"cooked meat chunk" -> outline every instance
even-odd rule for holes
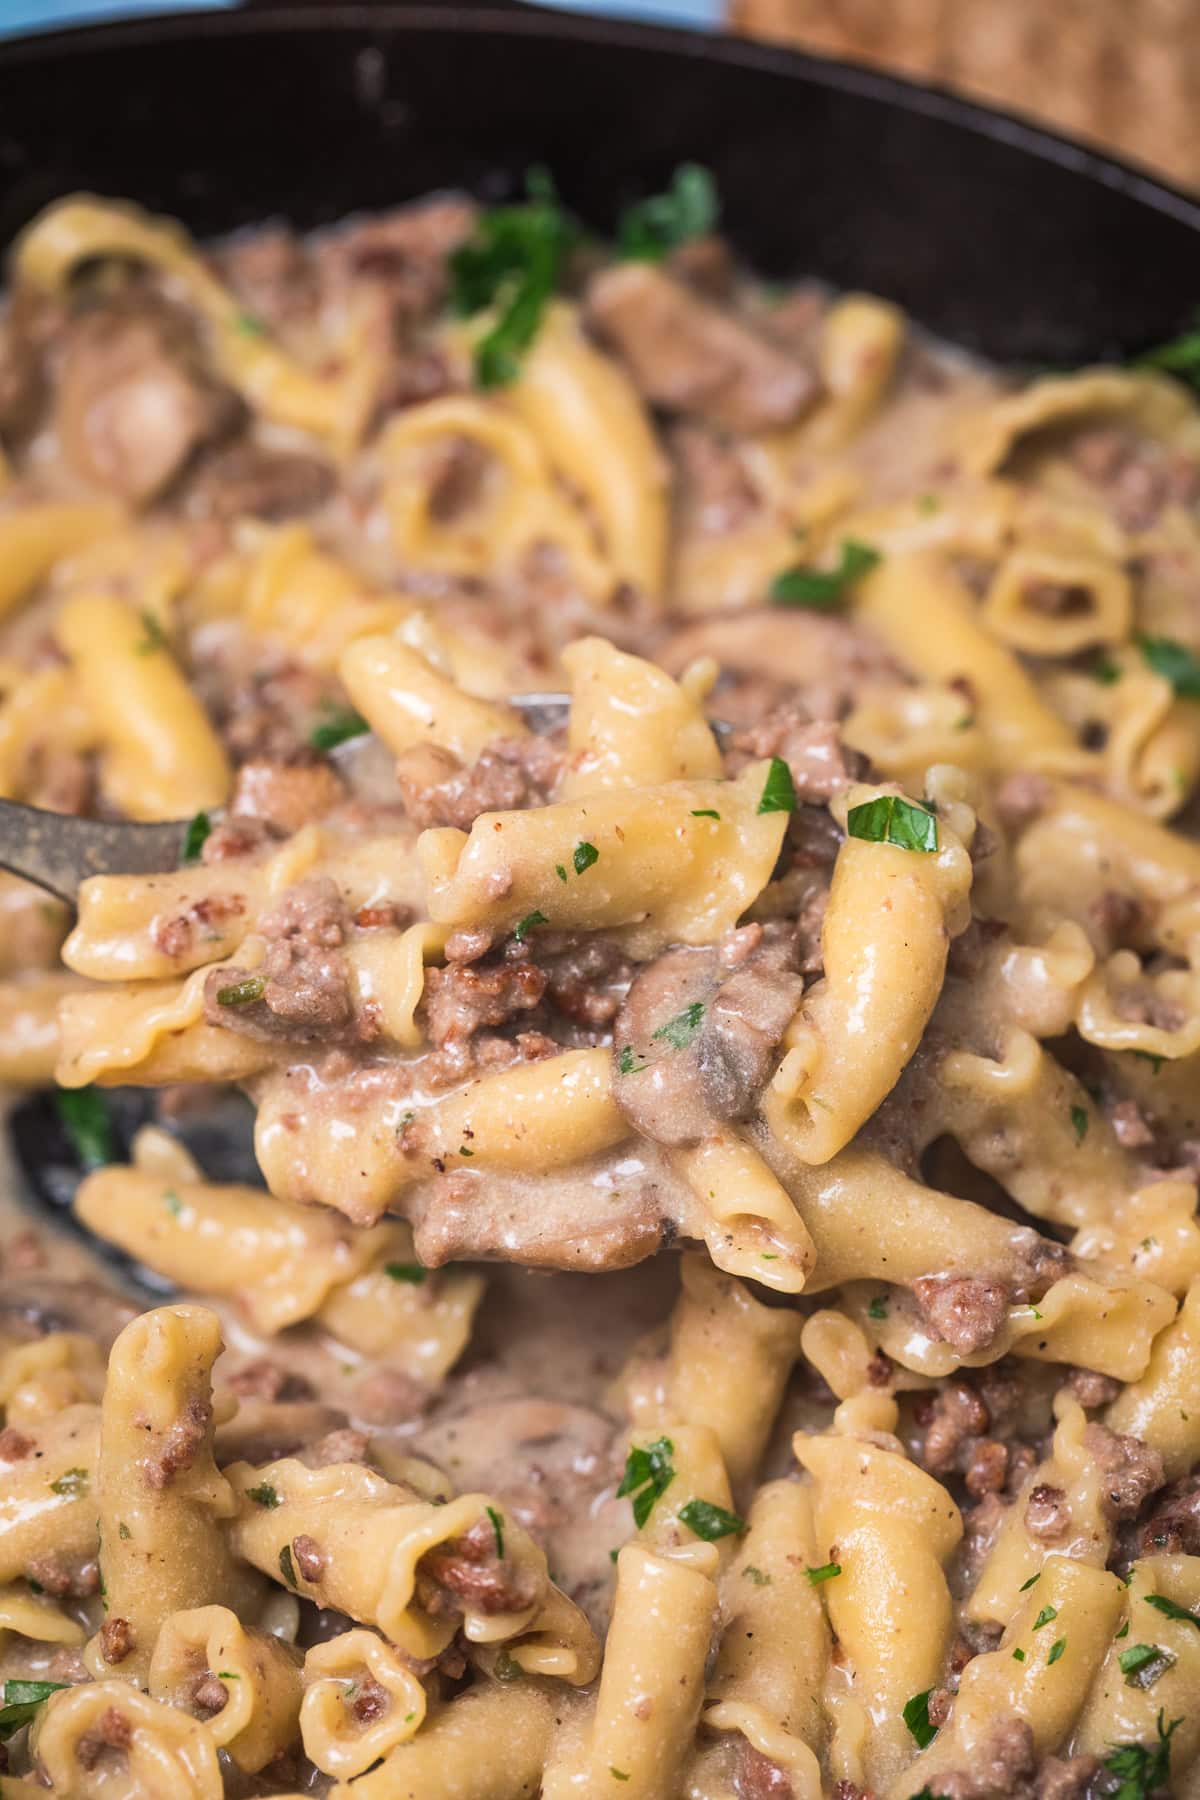
[[[151,936],[156,948],[166,957],[181,958],[190,955],[198,935],[201,942],[211,941],[229,919],[241,916],[245,911],[245,898],[241,894],[232,893],[203,896],[180,912],[155,915],[151,925]]]
[[[191,1466],[207,1435],[212,1419],[212,1405],[199,1399],[193,1399],[165,1433],[157,1453],[143,1461],[142,1470],[145,1483],[153,1489],[161,1489],[169,1485],[177,1474]]]
[[[108,1617],[100,1625],[100,1638],[101,1656],[106,1664],[117,1665],[126,1659],[133,1649],[136,1641],[132,1626],[127,1619],[119,1617]]]
[[[365,1724],[384,1717],[392,1704],[392,1698],[382,1685],[369,1676],[362,1679],[356,1684],[351,1705],[354,1716],[358,1722]]]
[[[514,1565],[510,1560],[498,1554],[496,1533],[490,1520],[483,1519],[458,1538],[451,1539],[423,1557],[420,1566],[425,1606],[432,1612],[460,1612],[467,1608],[489,1615],[523,1612],[535,1602],[536,1590],[532,1571]]]
[[[562,934],[542,931],[532,939],[528,951],[547,976],[546,997],[557,1010],[573,1022],[593,1032],[604,1030],[615,1019],[629,986],[634,966],[613,941],[598,933]]]
[[[1030,1784],[1035,1772],[1036,1755],[1032,1730],[1025,1721],[1014,1716],[1000,1719],[993,1729],[981,1753],[969,1769],[940,1772],[937,1778],[938,1800],[1014,1800],[1015,1795],[1030,1796]]]
[[[122,1752],[128,1750],[133,1740],[133,1728],[128,1717],[115,1706],[109,1706],[101,1715],[96,1725],[81,1735],[76,1746],[76,1760],[85,1771],[94,1770],[107,1750]]]
[[[300,1534],[293,1539],[291,1548],[296,1567],[303,1578],[310,1582],[317,1582],[323,1573],[326,1565],[326,1557],[319,1544],[310,1534]]]
[[[24,1460],[36,1450],[36,1441],[14,1426],[6,1426],[0,1432],[0,1462],[9,1463]]]
[[[1164,1469],[1161,1454],[1135,1436],[1113,1433],[1096,1421],[1086,1427],[1083,1442],[1102,1473],[1100,1500],[1102,1510],[1111,1521],[1134,1518],[1149,1495],[1164,1484]]]
[[[615,1021],[613,1036],[617,1055],[615,1093],[620,1108],[638,1131],[667,1145],[694,1142],[727,1121],[747,1117],[770,1073],[773,1054],[803,992],[804,979],[795,969],[795,941],[790,931],[766,933],[754,926],[748,943],[741,933],[735,966],[723,965],[720,950],[678,948],[667,952],[638,974]]]
[[[1138,1539],[1141,1554],[1165,1553],[1200,1556],[1200,1470],[1178,1480],[1164,1489],[1152,1511],[1139,1528]]]
[[[261,971],[224,967],[210,971],[203,994],[207,1021],[264,1040],[287,1038],[302,1042],[345,1036],[353,1031],[366,1038],[372,1034],[371,1019],[355,1020],[348,965],[342,952],[347,930],[345,911],[338,889],[330,877],[319,877],[297,884],[259,921],[259,932],[268,942]]]
[[[0,320],[0,441],[11,442],[32,429],[43,396],[43,381],[40,361],[32,347],[26,343],[11,319]]]
[[[237,403],[227,390],[217,387],[201,367],[189,321],[173,308],[140,297],[136,303],[114,304],[82,314],[70,327],[60,365],[55,398],[55,417],[64,454],[77,475],[127,501],[144,504],[157,496],[178,476],[197,448],[227,432],[238,416]]]
[[[1099,489],[1121,525],[1130,530],[1143,530],[1153,525],[1167,504],[1193,505],[1200,496],[1200,468],[1192,458],[1166,448],[1123,426],[1105,425],[1087,428],[1076,436],[1070,453],[1078,471]]]
[[[449,256],[471,235],[477,214],[473,203],[464,198],[448,196],[361,220],[327,239],[315,252],[324,287],[333,296],[342,296],[351,286],[376,286],[398,321],[409,321],[428,317],[440,307],[447,292]]]
[[[643,261],[612,266],[593,279],[587,295],[589,321],[626,362],[639,389],[656,408],[695,416],[723,431],[750,435],[794,423],[817,397],[817,377],[804,363],[756,332],[749,324],[711,302],[657,266]]]
[[[751,518],[760,505],[759,497],[734,447],[703,425],[681,423],[671,432],[670,443],[680,480],[680,496],[686,518],[701,532],[715,536],[737,529]]]
[[[1119,1394],[1121,1385],[1116,1379],[1085,1368],[1078,1367],[1071,1370],[1068,1379],[1068,1385],[1083,1407],[1093,1409],[1110,1404]]]
[[[1026,1503],[1024,1519],[1026,1529],[1031,1536],[1041,1542],[1053,1544],[1063,1540],[1071,1527],[1071,1512],[1065,1490],[1051,1484],[1039,1483],[1031,1489]]]
[[[243,671],[239,661],[231,667],[213,666],[201,670],[202,679],[213,689],[213,712],[222,722],[222,732],[232,756],[239,762],[256,758],[301,763],[312,760],[311,736],[314,725],[344,704],[344,697],[330,676],[292,662]]]
[[[220,1679],[210,1673],[197,1679],[191,1689],[190,1697],[192,1706],[199,1715],[207,1719],[215,1716],[225,1708],[229,1697],[228,1690]]]
[[[1099,1757],[1093,1755],[1084,1754],[1064,1758],[1049,1756],[1041,1766],[1036,1777],[1032,1800],[1085,1800],[1092,1790],[1091,1785],[1101,1766]]]
[[[843,744],[838,723],[827,720],[813,720],[794,707],[780,708],[757,723],[732,734],[726,754],[727,772],[733,776],[753,760],[778,756],[788,763],[798,800],[807,805],[824,805],[852,781],[861,779],[868,766],[865,757]]]
[[[249,760],[239,769],[230,801],[228,824],[246,818],[262,821],[282,835],[291,835],[313,820],[322,818],[346,797],[346,788],[332,766],[326,760],[286,761],[262,757]]]
[[[263,227],[222,247],[214,258],[220,274],[253,317],[277,330],[311,314],[317,305],[317,290],[313,266],[306,247],[287,227]]]
[[[449,753],[430,746],[401,755],[396,772],[408,814],[420,828],[450,825],[469,831],[476,818],[487,812],[514,810],[545,804],[561,772],[562,752],[541,736],[497,740],[469,767],[463,768]]]
[[[960,1356],[969,1355],[990,1345],[1003,1325],[1011,1297],[1009,1289],[1003,1283],[971,1277],[932,1276],[920,1278],[911,1285],[926,1326],[932,1336],[951,1345]]]
[[[525,960],[500,964],[458,963],[442,968],[432,967],[427,970],[420,1013],[429,1039],[438,1049],[448,1043],[468,1040],[484,1027],[496,1028],[539,1005],[547,984],[547,975],[531,961]]]
[[[268,1358],[259,1358],[245,1365],[227,1378],[226,1386],[241,1398],[287,1403],[311,1400],[315,1398],[315,1390],[307,1378]]]
[[[271,449],[245,442],[221,453],[204,467],[191,490],[191,504],[198,513],[229,521],[246,516],[277,522],[313,512],[332,496],[337,481],[330,464],[303,452]]]
[[[734,1792],[739,1800],[794,1800],[794,1789],[785,1770],[746,1741],[742,1741],[739,1747],[733,1782]]]

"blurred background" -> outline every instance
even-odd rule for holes
[[[876,65],[932,81],[1026,114],[1142,164],[1186,189],[1200,190],[1200,0],[563,0],[581,10],[644,17],[710,29],[726,29]],[[48,28],[74,20],[233,5],[234,0],[22,0],[0,0],[0,32]]]

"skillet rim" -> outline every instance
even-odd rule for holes
[[[286,0],[248,0],[235,10],[180,12],[16,35],[0,41],[0,74],[60,55],[76,56],[204,37],[236,39],[266,35],[316,35],[327,29],[387,32],[460,31],[666,53],[683,62],[739,67],[870,100],[901,112],[933,118],[1115,191],[1129,201],[1200,234],[1200,201],[1146,168],[1060,132],[1024,114],[959,94],[943,86],[854,61],[737,35],[566,12],[504,0],[478,0],[475,5],[406,4],[401,0],[332,0],[316,5]]]

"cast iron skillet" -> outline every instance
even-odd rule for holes
[[[931,329],[1001,360],[1066,365],[1132,352],[1179,330],[1200,298],[1200,206],[1131,170],[1018,121],[897,79],[772,48],[495,4],[414,6],[258,0],[240,13],[182,16],[45,36],[0,47],[0,246],[48,201],[78,188],[133,198],[211,235],[280,214],[305,227],[454,185],[497,199],[518,189],[528,164],[549,164],[566,199],[591,226],[605,228],[623,201],[661,186],[677,160],[692,157],[715,170],[732,239],[747,261],[774,278],[809,273],[892,297]],[[77,1156],[48,1096],[34,1096],[16,1109],[10,1136],[34,1197],[62,1214],[80,1174]],[[253,1178],[248,1108],[232,1100],[220,1117],[181,1131],[215,1178]],[[152,1102],[134,1091],[114,1097],[114,1149],[123,1154]]]
[[[592,225],[603,228],[623,200],[656,186],[685,155],[715,169],[736,247],[764,273],[781,278],[806,271],[892,297],[928,326],[997,358],[1060,365],[1137,349],[1177,331],[1200,298],[1200,206],[1131,170],[1009,117],[876,73],[761,46],[516,7],[256,1],[240,13],[194,14],[33,38],[0,49],[0,246],[45,202],[76,188],[132,197],[212,234],[280,213],[305,226],[457,184],[487,196],[511,192],[530,162],[550,164],[567,199]]]

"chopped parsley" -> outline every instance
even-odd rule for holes
[[[293,1561],[291,1545],[285,1542],[279,1553],[278,1564],[282,1577],[289,1587],[295,1588],[298,1584]]]
[[[247,1497],[257,1505],[267,1509],[274,1509],[280,1505],[280,1497],[274,1486],[266,1482],[247,1490]]]
[[[168,648],[168,641],[159,620],[150,612],[143,609],[138,613],[145,635],[135,646],[135,655],[145,656]]]
[[[610,1766],[609,1772],[617,1781],[626,1782],[631,1778],[629,1773],[621,1770],[614,1766]]]
[[[1087,1134],[1089,1123],[1089,1115],[1085,1107],[1073,1104],[1070,1108],[1070,1117],[1077,1143],[1081,1144]]]
[[[710,1543],[730,1535],[739,1535],[746,1530],[746,1523],[740,1516],[704,1499],[693,1499],[680,1509],[678,1517],[696,1536]]]
[[[3,1684],[3,1704],[0,1708],[0,1741],[6,1740],[33,1720],[38,1707],[44,1703],[53,1692],[59,1691],[69,1685],[65,1683],[21,1680],[6,1680]]]
[[[1059,1638],[1052,1646],[1047,1659],[1047,1666],[1051,1666],[1061,1659],[1066,1649],[1066,1638]]]
[[[644,1526],[657,1502],[674,1479],[676,1471],[670,1459],[674,1449],[673,1442],[664,1436],[644,1448],[636,1447],[629,1451],[622,1481],[617,1490],[617,1497],[630,1497],[635,1524],[639,1529]]]
[[[842,1564],[832,1561],[817,1567],[809,1566],[805,1568],[805,1574],[810,1584],[815,1587],[842,1574]]]
[[[174,1217],[180,1217],[184,1210],[184,1205],[174,1190],[167,1190],[163,1196],[163,1203],[169,1213]]]
[[[1145,1595],[1145,1602],[1167,1617],[1178,1622],[1187,1622],[1200,1629],[1200,1614],[1188,1610],[1162,1594]]]
[[[617,1071],[619,1075],[625,1076],[641,1072],[650,1065],[645,1061],[638,1061],[632,1046],[624,1046],[619,1053],[617,1061]]]
[[[555,871],[557,876],[561,882],[566,883],[568,878],[566,869],[564,865],[560,863],[555,865]]]
[[[721,209],[713,176],[706,168],[694,163],[685,163],[676,168],[666,192],[643,199],[625,209],[618,222],[617,241],[619,254],[623,260],[661,261],[671,251],[688,241],[711,232],[716,226]]]
[[[1151,1064],[1153,1074],[1158,1075],[1164,1062],[1165,1058],[1161,1055],[1140,1050],[1133,1050],[1131,1054]]]
[[[224,1007],[240,1007],[255,1003],[262,998],[266,987],[266,978],[260,975],[251,975],[237,982],[218,988],[216,992],[217,1003]]]
[[[502,1645],[493,1666],[493,1676],[501,1682],[510,1682],[522,1679],[525,1672],[512,1656],[507,1647]]]
[[[255,337],[267,336],[267,327],[263,320],[253,313],[248,311],[240,311],[235,320],[236,329],[244,335]]]
[[[1126,1685],[1144,1690],[1152,1686],[1175,1662],[1176,1658],[1159,1646],[1144,1644],[1137,1644],[1120,1653],[1118,1659],[1119,1666],[1126,1678]]]
[[[698,1033],[705,1010],[704,1003],[698,1001],[692,1003],[653,1032],[652,1039],[666,1042],[672,1049],[681,1050],[687,1048]]]
[[[888,1314],[885,1295],[879,1295],[872,1298],[867,1308],[868,1316],[874,1320],[880,1321],[887,1320]]]
[[[839,605],[846,590],[877,566],[881,558],[874,548],[852,539],[842,542],[838,566],[833,571],[824,571],[805,565],[795,565],[776,576],[768,593],[772,604],[830,611]]]
[[[887,843],[906,850],[927,853],[937,852],[939,845],[937,819],[927,807],[909,801],[902,796],[886,794],[852,808],[848,813],[847,827],[849,836],[865,841]]]
[[[415,1285],[419,1285],[425,1281],[427,1274],[426,1268],[418,1262],[406,1262],[395,1261],[384,1264],[385,1273],[395,1282]]]
[[[591,842],[581,841],[575,847],[572,860],[576,875],[581,875],[599,860],[599,851]]]
[[[786,761],[778,757],[772,757],[762,794],[755,812],[759,815],[783,812],[789,814],[795,811],[797,803],[794,785],[790,769]]]
[[[1012,1659],[1023,1663],[1026,1659],[1026,1654],[1023,1649],[1019,1648],[1013,1650]]]
[[[78,1158],[85,1168],[95,1168],[111,1162],[114,1156],[114,1140],[111,1116],[104,1096],[96,1088],[88,1086],[76,1089],[59,1089],[56,1094],[56,1111]]]
[[[1156,1745],[1148,1746],[1136,1743],[1112,1745],[1102,1767],[1111,1775],[1118,1778],[1120,1785],[1111,1791],[1109,1800],[1151,1800],[1151,1795],[1167,1786],[1169,1771],[1170,1739],[1183,1719],[1174,1719],[1164,1728],[1164,1711],[1160,1708],[1156,1723],[1158,1741]]]
[[[549,923],[547,916],[539,910],[535,909],[520,920],[513,930],[514,940],[519,943],[524,942],[527,934],[537,926]]]
[[[187,827],[182,848],[182,860],[185,864],[194,862],[199,859],[204,845],[213,828],[208,812],[200,811],[193,816]]]
[[[692,809],[690,816],[700,818],[711,818],[719,821],[721,817],[719,811],[712,809]]]
[[[1023,1592],[1028,1591],[1040,1578],[1041,1571],[1039,1571],[1022,1583],[1018,1591]]]
[[[370,727],[366,719],[353,709],[335,708],[329,710],[326,718],[313,727],[309,736],[309,745],[318,752],[329,752],[344,743],[369,732]]]
[[[1200,659],[1194,650],[1174,639],[1141,635],[1136,641],[1145,661],[1151,670],[1168,681],[1177,695],[1192,699],[1200,699]]]
[[[491,1523],[495,1540],[497,1558],[502,1560],[504,1556],[504,1546],[503,1523],[501,1516],[496,1509],[489,1505],[486,1508],[487,1515]]]
[[[1113,685],[1120,680],[1122,672],[1120,666],[1107,656],[1101,655],[1094,663],[1090,671],[1092,678],[1102,685]]]
[[[755,1565],[747,1565],[742,1571],[743,1578],[747,1579],[754,1585],[760,1587],[771,1584],[771,1577]]]
[[[1058,1617],[1058,1609],[1051,1605],[1043,1608],[1035,1619],[1033,1627],[1035,1632]]]
[[[556,287],[565,258],[578,241],[577,227],[559,204],[550,177],[545,170],[531,170],[526,174],[526,202],[490,209],[481,215],[472,238],[450,256],[451,306],[462,319],[492,308],[494,321],[476,345],[474,355],[475,376],[480,387],[493,388],[513,382],[519,371],[521,357],[536,337],[546,307]]]
[[[929,1689],[912,1696],[905,1705],[902,1712],[903,1721],[919,1747],[923,1749],[929,1745],[937,1734],[937,1728],[930,1721],[928,1711],[928,1701],[933,1690]]]
[[[121,1541],[127,1541],[131,1539],[132,1535],[131,1531],[126,1522],[119,1521],[118,1536]]]
[[[68,1470],[50,1484],[50,1491],[63,1498],[73,1499],[81,1497],[87,1493],[89,1488],[89,1472],[79,1466]]]
[[[1200,377],[1200,328],[1195,328],[1164,344],[1144,352],[1135,360],[1140,364],[1160,368],[1173,373],[1195,384]]]

